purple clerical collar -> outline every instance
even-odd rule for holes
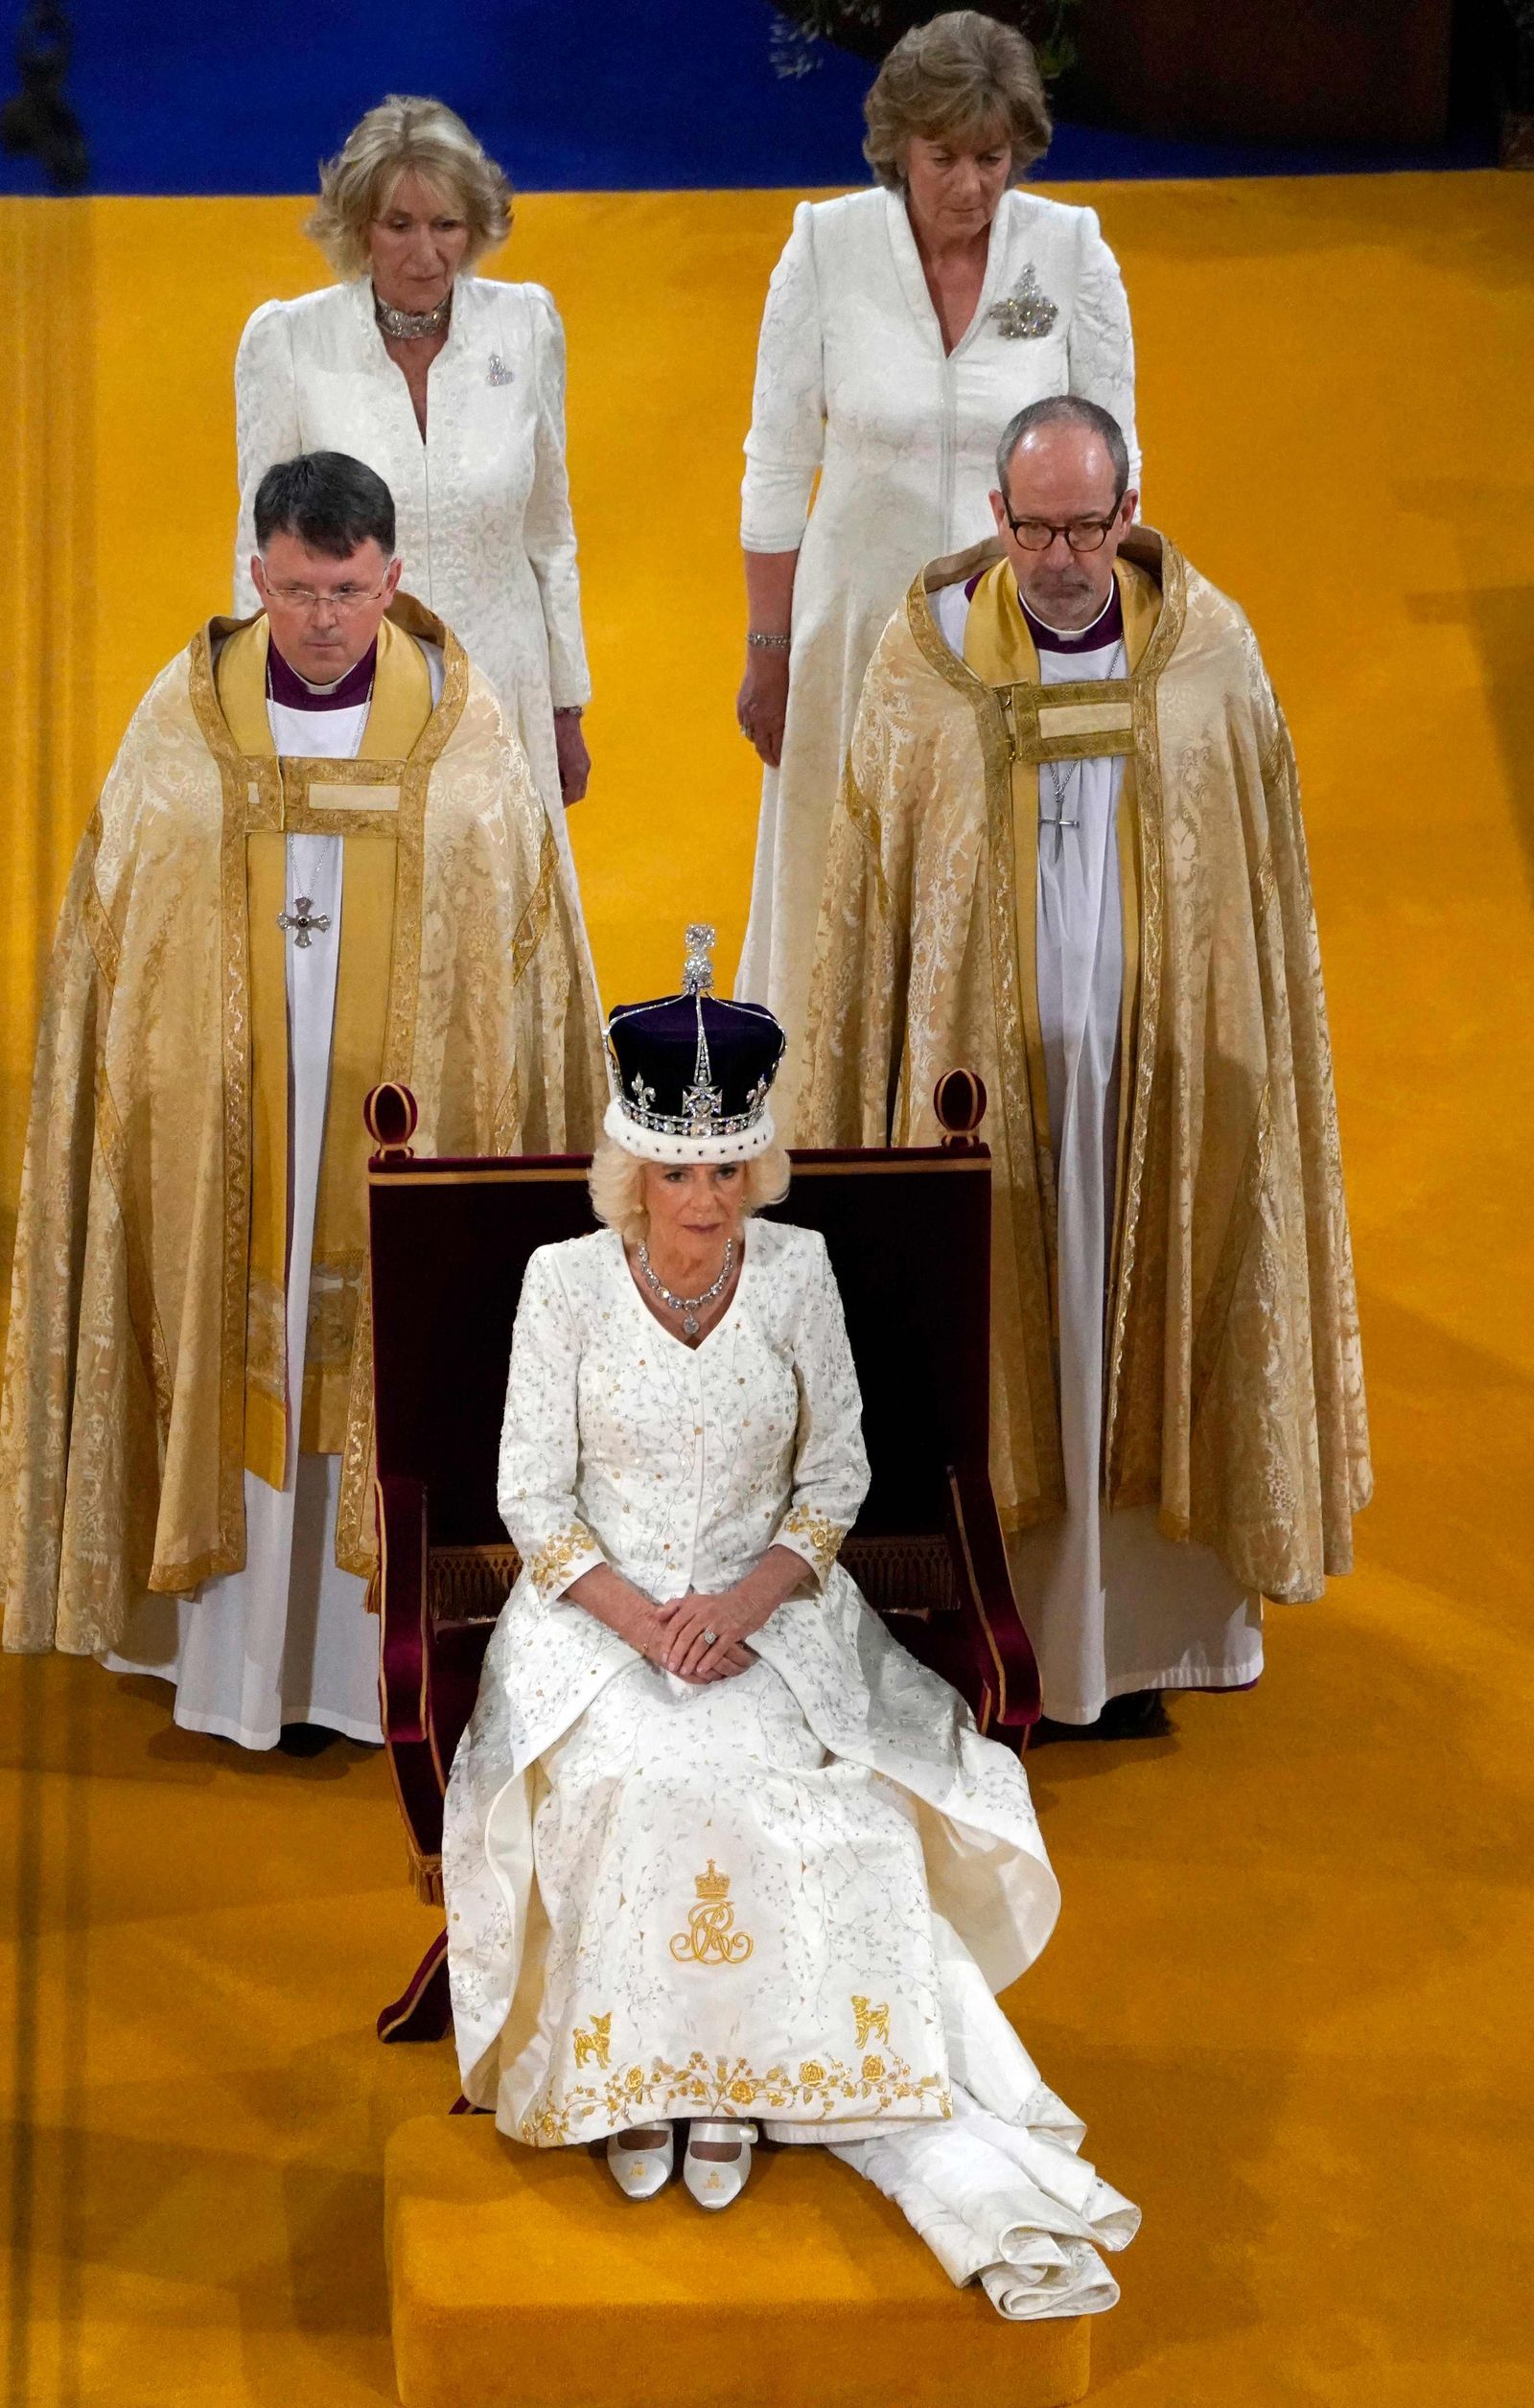
[[[282,707],[305,712],[358,708],[369,700],[376,671],[377,638],[363,657],[332,686],[311,686],[286,660],[273,642],[268,641],[267,663],[267,697]]]
[[[1115,578],[1102,611],[1090,626],[1080,631],[1064,632],[1054,629],[1038,617],[1020,595],[1024,615],[1037,651],[1068,655],[1098,651],[1119,642],[1124,635],[1123,614],[1118,584]]]

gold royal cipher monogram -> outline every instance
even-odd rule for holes
[[[710,1857],[706,1874],[694,1877],[698,1903],[689,1910],[687,1931],[673,1935],[669,1944],[673,1957],[680,1962],[739,1964],[753,1954],[754,1941],[746,1933],[734,1929],[734,1908],[729,1901],[729,1876],[719,1872]]]

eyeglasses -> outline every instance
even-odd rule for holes
[[[1058,524],[1032,518],[1014,518],[1009,506],[1004,501],[1004,512],[1014,537],[1025,550],[1040,552],[1047,550],[1057,536],[1062,536],[1074,553],[1090,553],[1102,548],[1117,522],[1118,511],[1105,520],[1084,519],[1062,524]]]
[[[354,614],[382,595],[387,583],[386,577],[377,587],[370,589],[347,585],[323,593],[302,586],[267,584],[267,590],[269,599],[282,607],[312,615],[323,608],[333,608],[338,616],[345,617]]]

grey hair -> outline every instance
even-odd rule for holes
[[[1129,459],[1126,439],[1117,420],[1103,406],[1083,397],[1068,394],[1046,397],[1025,406],[1012,417],[1001,436],[996,456],[997,486],[1004,498],[1009,498],[1008,475],[1013,454],[1024,439],[1036,430],[1055,425],[1080,426],[1098,435],[1108,453],[1115,477],[1115,509],[1122,500],[1129,482]]]
[[[643,1200],[645,1161],[604,1136],[593,1154],[588,1182],[594,1217],[602,1224],[616,1229],[627,1243],[637,1243],[648,1235],[648,1214]],[[786,1149],[776,1144],[742,1163],[742,1213],[746,1216],[781,1200],[788,1191],[791,1172]]]

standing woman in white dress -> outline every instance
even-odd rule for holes
[[[523,1566],[486,1651],[478,1702],[451,1771],[442,1848],[455,2032],[465,2093],[517,2141],[538,2148],[605,2142],[611,2176],[631,2202],[657,2196],[677,2164],[700,2208],[727,2209],[746,2186],[758,2118],[774,2141],[823,2143],[901,2205],[957,2283],[978,2278],[1006,2316],[1074,2314],[1109,2305],[1118,2294],[1096,2251],[1124,2245],[1139,2219],[1077,2154],[1083,2128],[1047,2087],[993,1998],[1043,1947],[1058,1903],[1021,1767],[876,1621],[836,1557],[868,1486],[857,1382],[826,1248],[819,1234],[751,1216],[789,1180],[769,1102],[783,1032],[764,1008],[713,998],[706,927],[693,928],[682,993],[615,1010],[607,1031],[618,1087],[591,1175],[600,1231],[531,1255],[512,1344],[497,1496]]]
[[[569,852],[563,809],[585,795],[590,764],[580,724],[590,691],[565,455],[563,325],[544,287],[477,278],[467,271],[505,239],[512,218],[507,180],[456,114],[436,100],[391,97],[363,117],[321,176],[321,196],[308,229],[342,280],[290,302],[268,301],[254,313],[241,337],[235,374],[241,512],[236,544],[235,611],[244,616],[260,607],[249,578],[252,498],[267,467],[301,452],[334,450],[362,460],[384,477],[395,499],[404,588],[443,618],[494,684],[519,731],[563,851]]]
[[[1034,53],[1022,35],[968,9],[915,28],[892,49],[868,97],[866,149],[876,189],[800,207],[769,291],[761,331],[742,500],[749,637],[736,716],[765,764],[754,885],[737,993],[769,1004],[789,1031],[778,1118],[791,1143],[828,829],[864,673],[880,633],[919,567],[988,536],[997,431],[1029,401],[1070,391],[1102,404],[1125,429],[1137,486],[1132,340],[1124,286],[1094,212],[1011,188],[1046,150],[1052,129]]]

